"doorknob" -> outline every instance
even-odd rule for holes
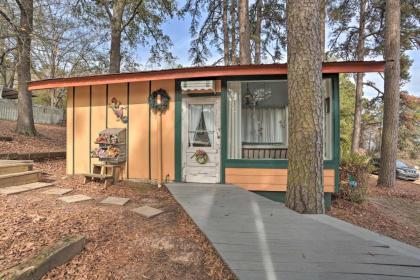
[[[217,138],[220,139],[221,138],[220,133],[221,135],[220,131],[220,128],[217,128]]]

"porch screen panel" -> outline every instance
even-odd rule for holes
[[[270,80],[268,81],[230,81],[227,85],[228,115],[228,159],[287,159],[287,82],[279,80]]]
[[[241,82],[235,82],[228,82],[228,95],[227,93],[228,106],[228,158],[233,159],[240,159],[242,154],[241,133]]]
[[[227,123],[228,137],[227,153],[228,159],[250,159],[255,160],[262,159],[285,160],[288,158],[288,103],[287,80],[255,80],[251,81],[229,81],[227,84],[228,125]],[[332,159],[333,148],[332,103],[332,79],[328,78],[323,80],[322,92],[323,98],[323,130],[324,160]]]

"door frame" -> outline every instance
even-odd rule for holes
[[[181,105],[181,123],[180,121],[181,139],[179,145],[181,152],[181,163],[180,167],[181,171],[181,181],[185,182],[185,171],[187,159],[186,156],[186,152],[193,148],[187,148],[186,142],[188,139],[188,122],[184,121],[189,119],[188,118],[182,119],[184,116],[184,110],[189,110],[189,105],[193,104],[200,105],[214,105],[215,121],[214,119],[215,126],[218,122],[218,127],[215,128],[213,135],[213,143],[217,143],[215,142],[218,141],[218,145],[216,155],[218,159],[219,170],[218,179],[216,183],[222,183],[222,125],[221,120],[222,108],[221,99],[220,95],[205,95],[193,96],[189,95],[182,98]]]

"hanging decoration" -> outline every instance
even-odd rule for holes
[[[124,115],[124,111],[127,110],[127,107],[122,105],[122,104],[117,98],[113,97],[109,106],[113,111],[118,121],[122,121],[124,124],[128,123],[128,117]]]
[[[208,159],[208,155],[204,150],[200,150],[200,149],[196,151],[191,158],[195,157],[195,160],[200,164],[205,164],[207,163],[209,158]]]
[[[148,102],[152,111],[157,112],[164,113],[169,107],[170,96],[169,95],[164,89],[158,89],[150,94],[148,98]]]

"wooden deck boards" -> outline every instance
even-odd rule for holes
[[[241,279],[360,279],[420,279],[420,250],[410,246],[324,215],[301,215],[288,209],[281,204],[234,186],[225,185],[172,183],[167,185],[169,190],[207,237],[234,273]]]

